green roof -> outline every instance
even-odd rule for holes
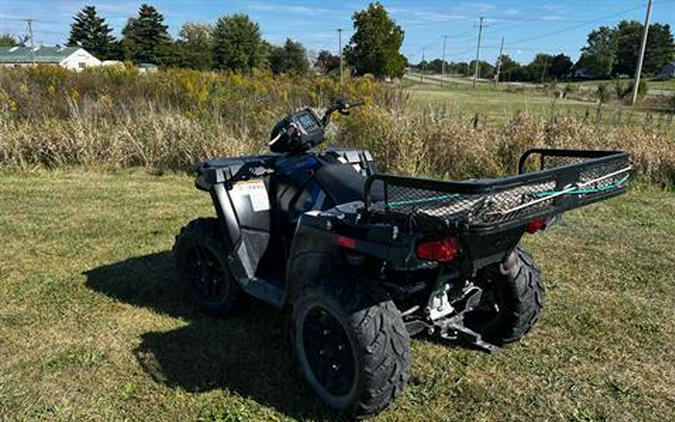
[[[31,47],[0,47],[0,63],[33,63],[33,61],[37,63],[59,63],[79,49],[81,47],[45,47],[42,46],[34,48],[31,55]]]

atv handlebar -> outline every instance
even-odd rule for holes
[[[338,99],[335,104],[329,107],[324,114],[321,120],[322,125],[325,127],[329,124],[332,113],[337,112],[344,115],[349,115],[350,109],[361,106],[365,104],[364,100],[358,100],[351,102],[344,99]]]

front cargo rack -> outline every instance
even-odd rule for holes
[[[628,153],[621,151],[603,151],[552,149],[531,149],[521,156],[518,175],[503,178],[460,181],[446,181],[381,174],[370,176],[366,182],[364,204],[367,213],[403,217],[422,216],[441,219],[446,223],[471,229],[486,230],[511,227],[524,224],[534,219],[557,214],[624,193],[632,169]]]

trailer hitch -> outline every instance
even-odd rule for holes
[[[482,339],[482,336],[478,333],[465,326],[463,320],[463,315],[456,315],[443,322],[439,333],[441,338],[451,341],[458,341],[475,347],[489,353],[496,353],[499,347]]]
[[[467,296],[464,309],[460,312],[450,317],[436,321],[435,325],[440,328],[439,333],[440,337],[446,340],[453,341],[458,341],[472,346],[489,353],[494,353],[498,350],[497,346],[486,341],[482,338],[481,334],[467,327],[464,321],[465,315],[473,310],[479,305],[482,294],[482,290],[476,289]]]

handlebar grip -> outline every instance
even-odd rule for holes
[[[366,103],[365,102],[364,100],[360,100],[353,102],[349,103],[350,108],[351,107],[355,107],[362,106]]]

